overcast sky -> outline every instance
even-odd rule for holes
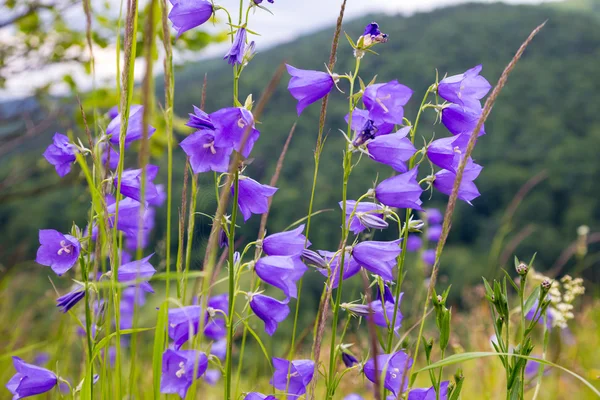
[[[261,36],[253,37],[259,50],[290,40],[307,33],[333,24],[338,16],[341,0],[276,0],[273,5],[264,0],[263,4],[271,10],[274,16],[260,9],[250,19],[249,28],[260,32]],[[465,0],[348,0],[345,19],[347,19],[371,13],[385,13],[393,15],[401,13],[405,15],[420,11],[426,11],[439,7],[466,2]],[[84,87],[90,87],[90,78],[84,74],[82,68],[76,64],[51,68],[9,81],[5,90],[0,90],[0,98],[21,97],[29,95],[34,87],[51,79],[59,79],[67,71]],[[99,84],[114,82],[115,68],[115,60],[114,49],[95,49],[97,78]],[[201,56],[216,56],[225,52],[223,45],[213,45],[208,47]],[[221,0],[216,2],[230,10],[237,10],[238,0]],[[546,0],[504,0],[508,3],[539,3]],[[77,9],[69,20],[82,21],[76,16]],[[114,9],[118,10],[119,0],[108,0],[115,4]],[[141,65],[137,69],[140,74],[135,74],[139,78],[143,69]],[[211,29],[223,30],[223,26],[219,26]],[[482,2],[495,2],[491,0],[478,0]],[[0,35],[6,35],[10,33],[0,31]]]

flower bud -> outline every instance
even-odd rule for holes
[[[523,276],[527,275],[529,269],[527,265],[525,263],[521,262],[516,268],[516,272],[520,275]]]
[[[319,268],[327,268],[327,261],[316,252],[312,250],[307,249],[303,249],[301,253],[301,257],[305,263],[313,265]]]
[[[354,365],[359,363],[357,358],[350,354],[345,352],[342,352],[342,359],[346,367],[350,368],[351,367]]]
[[[364,213],[358,213],[357,216],[362,225],[368,228],[377,229],[384,229],[389,226],[387,222],[383,219],[374,214]]]
[[[542,289],[546,292],[551,288],[551,281],[549,279],[545,279],[541,284]]]

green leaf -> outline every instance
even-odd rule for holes
[[[98,356],[101,350],[109,344],[111,339],[115,337],[117,332],[112,332],[111,334],[105,337],[98,342],[94,347],[92,361]],[[149,331],[156,328],[135,328],[133,329],[128,329],[120,330],[118,334],[123,335],[135,333]]]
[[[540,292],[540,286],[537,286],[527,299],[524,304],[524,308],[522,311],[523,313],[527,313],[532,307],[536,300],[538,300]]]
[[[160,388],[160,382],[162,363],[162,357],[165,346],[165,333],[168,322],[168,305],[165,301],[159,309],[154,338],[153,355],[153,378],[154,398],[157,400],[161,397]]]

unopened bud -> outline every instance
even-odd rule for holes
[[[548,291],[550,289],[551,285],[551,281],[549,279],[545,279],[541,284],[541,286],[544,290]]]
[[[516,268],[517,273],[522,276],[527,275],[528,271],[528,267],[525,263],[521,262]]]
[[[437,300],[440,304],[443,300],[443,299],[441,295],[439,295],[437,296]]]

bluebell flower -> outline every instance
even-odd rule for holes
[[[64,235],[55,230],[49,229],[39,230],[39,238],[40,246],[37,251],[36,262],[42,265],[51,267],[54,272],[58,275],[62,275],[73,267],[78,260],[81,248],[79,241],[73,236],[66,234]]]
[[[311,244],[302,233],[304,229],[305,225],[301,224],[297,229],[278,233],[267,236],[262,242],[262,250],[268,255],[274,255],[291,256],[300,254],[305,248]]]
[[[386,83],[369,85],[364,91],[363,98],[364,105],[369,112],[370,118],[376,121],[381,121],[393,124],[399,125],[403,124],[404,111],[403,107],[409,100],[412,95],[413,91],[404,85],[401,84],[396,80]]]
[[[10,379],[6,385],[7,389],[13,394],[13,400],[17,400],[23,398],[40,394],[45,393],[53,389],[57,385],[58,381],[57,376],[52,372],[46,369],[30,364],[26,363],[19,357],[13,356],[12,359],[16,374]]]
[[[390,166],[395,170],[402,173],[407,171],[407,167],[405,163],[416,153],[416,149],[410,140],[406,137],[412,128],[406,126],[395,133],[376,137],[370,141],[366,145],[370,158],[376,161]]]
[[[396,265],[396,259],[401,252],[400,243],[401,239],[389,242],[379,241],[369,241],[361,242],[354,246],[352,250],[352,257],[360,265],[374,274],[381,276],[386,281],[394,281],[393,269]]]
[[[299,256],[269,256],[260,258],[256,263],[255,270],[258,276],[265,282],[282,290],[287,297],[297,298],[297,281],[301,279],[304,274],[308,269],[301,260]]]
[[[160,383],[160,392],[164,394],[177,394],[183,399],[185,398],[188,390],[194,380],[202,376],[207,368],[208,360],[205,354],[195,350],[181,350],[177,351],[169,349],[163,353],[161,382]]]
[[[232,45],[230,49],[224,57],[230,65],[242,64],[244,60],[245,49],[246,41],[246,29],[242,27],[237,30]]]
[[[49,145],[43,154],[44,158],[51,164],[54,166],[57,173],[62,178],[70,172],[72,164],[76,161],[75,148],[69,141],[68,137],[59,133],[55,133],[53,137],[53,143]]]
[[[250,307],[255,314],[257,316],[265,323],[265,331],[268,335],[272,336],[275,332],[279,323],[285,320],[289,314],[290,310],[288,305],[289,299],[282,301],[280,301],[271,297],[260,294],[249,293],[249,300]]]
[[[298,101],[297,108],[298,117],[306,107],[324,97],[331,91],[335,84],[334,77],[330,74],[325,72],[309,70],[302,70],[286,64],[287,70],[291,77],[288,85],[288,89],[292,96]]]
[[[170,0],[173,7],[168,16],[169,20],[171,20],[174,29],[177,30],[177,38],[185,32],[201,25],[208,21],[212,17],[214,10],[212,3],[206,0]]]
[[[363,368],[364,375],[372,382],[376,382],[376,377],[380,380],[384,371],[383,380],[384,387],[392,392],[397,397],[401,392],[405,392],[408,386],[409,380],[408,372],[412,366],[413,360],[407,354],[401,351],[391,354],[384,354],[377,356],[377,369],[375,369],[375,363],[374,359],[367,360]],[[401,390],[401,385],[404,380],[404,385]]]
[[[128,147],[132,142],[143,138],[143,106],[139,105],[131,105],[129,113],[129,119],[124,141],[125,147]],[[106,129],[106,134],[110,136],[110,143],[118,146],[120,142],[120,132],[122,115],[118,114],[109,124]],[[150,138],[155,133],[156,129],[150,125],[148,125],[147,137]]]
[[[417,210],[421,210],[422,201],[419,199],[423,191],[417,180],[418,166],[407,172],[384,180],[375,189],[375,197],[383,204],[391,207],[404,208],[408,208]]]
[[[272,385],[278,390],[287,391],[288,396],[298,397],[306,393],[306,388],[311,381],[314,375],[314,369],[315,363],[311,360],[295,360],[291,362],[287,360],[279,358],[272,358],[275,371],[270,383]]]

